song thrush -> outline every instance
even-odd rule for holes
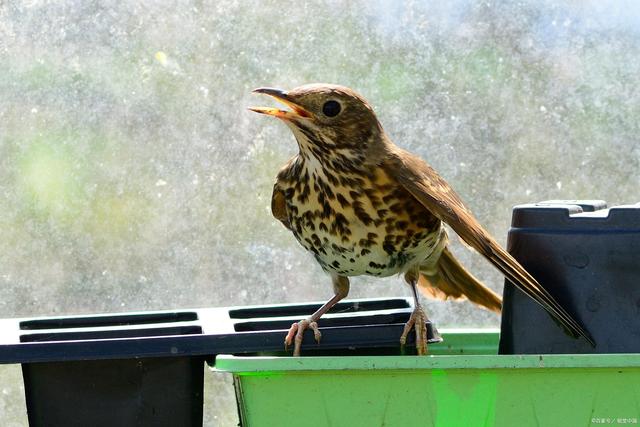
[[[315,258],[332,279],[334,296],[310,317],[292,325],[285,339],[285,346],[294,342],[294,355],[299,355],[304,329],[313,329],[316,340],[320,339],[317,320],[349,292],[349,276],[366,275],[382,277],[403,273],[413,292],[415,307],[400,339],[403,345],[411,328],[415,326],[417,352],[426,354],[425,316],[416,291],[417,286],[427,295],[438,298],[467,299],[498,313],[501,308],[501,298],[464,269],[447,248],[447,234],[442,222],[448,224],[465,242],[486,258],[511,281],[548,311],[574,336],[581,335],[591,342],[591,337],[518,262],[483,229],[448,183],[420,158],[394,145],[386,134],[368,102],[348,87],[324,84],[310,84],[287,91],[261,87],[253,92],[269,95],[290,108],[286,110],[266,107],[251,107],[253,111],[281,118],[294,134],[300,151],[279,172],[274,186],[271,205],[273,214]]]

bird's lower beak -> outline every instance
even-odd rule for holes
[[[289,120],[304,117],[304,118],[311,117],[311,113],[296,103],[289,97],[287,92],[279,89],[271,88],[259,88],[252,91],[255,93],[265,94],[271,96],[281,103],[292,109],[291,111],[270,107],[249,107],[249,110],[259,113],[269,115],[283,119]]]

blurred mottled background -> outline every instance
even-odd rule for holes
[[[640,4],[633,1],[410,1],[194,1],[0,0],[0,317],[71,314],[322,300],[330,297],[330,284],[317,265],[269,213],[271,189],[276,170],[295,152],[296,145],[287,127],[247,111],[247,106],[266,102],[251,95],[252,88],[266,85],[287,88],[310,82],[340,83],[355,88],[370,100],[395,143],[420,154],[448,179],[487,228],[504,244],[512,205],[554,198],[601,198],[613,204],[638,202],[640,178]],[[0,366],[0,426],[26,426],[19,366]],[[229,378],[207,375],[206,426],[232,425],[237,422]],[[498,317],[464,303],[426,303],[429,314],[441,326],[498,326]],[[354,279],[352,297],[410,295],[400,279]],[[503,279],[477,256],[456,245],[454,249],[473,272],[498,291]]]

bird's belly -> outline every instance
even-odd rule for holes
[[[301,189],[291,189],[288,193],[288,213],[291,229],[299,243],[312,253],[325,271],[347,276],[368,275],[383,277],[407,271],[412,266],[425,260],[443,237],[443,229],[440,221],[401,188],[389,185],[388,178],[377,174],[373,180],[363,179],[357,192],[347,186],[337,186],[329,188],[325,185],[314,185],[313,176],[307,186]]]
[[[441,237],[439,232],[431,232],[417,239],[407,238],[408,246],[392,251],[386,250],[384,244],[360,245],[359,241],[346,244],[342,240],[332,239],[330,235],[320,248],[315,248],[314,256],[324,270],[346,276],[370,275],[380,277],[384,277],[405,272],[412,266],[425,260],[433,250]]]

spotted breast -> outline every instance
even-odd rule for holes
[[[274,200],[282,196],[287,211],[277,215],[292,232],[300,244],[312,253],[325,271],[346,276],[369,275],[383,277],[406,271],[411,266],[425,261],[428,257],[446,244],[446,235],[441,223],[401,187],[392,185],[384,169],[376,169],[368,173],[335,173],[320,166],[315,159],[297,156],[280,172],[274,190]]]

